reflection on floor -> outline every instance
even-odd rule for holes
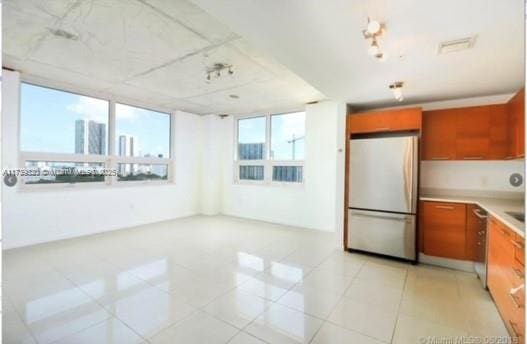
[[[474,275],[426,266],[416,266],[344,252],[335,247],[335,240],[332,234],[228,217],[204,217],[198,216],[153,225],[4,252],[4,280],[3,311],[4,343],[309,343],[417,343],[422,336],[507,336],[506,331],[494,305]]]

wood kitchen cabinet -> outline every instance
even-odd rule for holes
[[[522,238],[494,217],[490,217],[489,223],[488,264],[488,273],[487,278],[489,290],[495,302],[509,332],[512,336],[518,338],[520,343],[524,343],[525,325],[525,304],[524,293],[525,273],[523,257],[524,255],[524,239]]]
[[[356,134],[380,132],[394,132],[401,131],[420,130],[422,125],[422,113],[421,108],[409,108],[405,109],[380,111],[354,114],[348,115],[348,133],[352,134]]]
[[[448,110],[427,111],[423,113],[422,150],[424,160],[454,160],[456,157],[456,133],[454,129],[457,124],[458,111]]]
[[[458,203],[438,202],[434,202],[427,201],[421,203],[422,221],[421,227],[423,242],[423,250],[426,255],[456,259],[465,259],[466,255],[466,205]]]
[[[509,127],[508,104],[498,104],[489,106],[490,112],[490,118],[489,141],[490,145],[489,150],[489,160],[501,160],[506,159],[509,155]]]
[[[440,110],[427,111],[423,112],[422,149],[422,160],[493,160],[514,159],[524,157],[524,90],[517,93],[507,104],[500,104]]]
[[[490,106],[478,106],[451,110],[456,113],[455,131],[456,139],[455,147],[456,151],[456,160],[482,160],[489,159],[490,139]]]
[[[477,160],[504,159],[508,151],[506,105],[493,105],[430,111],[423,112],[423,160]]]
[[[466,230],[465,253],[465,257],[464,259],[472,261],[481,261],[480,252],[480,245],[481,245],[479,232],[481,229],[481,219],[475,214],[480,208],[473,204],[467,204],[466,207],[467,211],[466,220]]]
[[[509,101],[507,105],[509,125],[509,145],[507,158],[512,159],[524,157],[525,147],[525,117],[524,113],[525,107],[525,103],[524,101],[525,93],[523,89]]]

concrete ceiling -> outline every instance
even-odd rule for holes
[[[190,2],[182,0],[3,0],[3,66],[21,71],[27,75],[115,96],[121,99],[129,99],[163,108],[183,110],[199,114],[220,113],[249,113],[267,109],[294,108],[309,102],[324,99],[321,93],[269,56],[255,49],[230,29]],[[205,70],[216,62],[232,64],[235,72],[233,76],[225,75],[207,82]],[[57,30],[73,34],[72,40],[52,33]],[[238,100],[229,95],[238,95]]]
[[[404,104],[515,92],[524,85],[524,0],[329,0],[325,1],[307,0],[191,0],[202,8],[259,48],[267,52],[331,99],[344,101],[361,108],[398,105],[387,85],[395,81],[404,81]],[[382,63],[367,55],[368,42],[363,38],[361,31],[365,28],[368,16],[385,23],[386,31],[380,41],[381,48],[389,57]],[[439,42],[477,35],[473,49],[438,55]]]

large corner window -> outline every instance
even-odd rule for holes
[[[235,166],[236,180],[241,182],[274,183],[301,183],[305,180],[303,176],[305,129],[305,111],[292,113],[278,114],[238,119],[236,131],[237,135],[236,140],[237,146]]]
[[[168,181],[171,170],[171,118],[169,114],[116,103],[109,101],[22,82],[20,98],[20,150],[21,166],[27,169],[21,179],[24,185],[47,184],[111,184],[129,181]],[[109,138],[115,138],[112,145]]]

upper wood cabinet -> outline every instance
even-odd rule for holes
[[[489,141],[490,145],[489,150],[489,160],[499,160],[506,159],[509,155],[509,127],[508,104],[500,104],[498,105],[493,105],[489,106],[490,112],[490,118]]]
[[[509,141],[508,154],[507,158],[511,159],[524,157],[525,149],[525,93],[523,89],[511,99],[507,105],[507,110],[509,117]]]
[[[456,122],[458,113],[452,110],[439,110],[435,111],[425,111],[423,114],[422,149],[423,159],[428,160],[452,160],[456,159],[456,132],[452,129],[457,126]]]
[[[455,128],[456,142],[456,160],[478,160],[489,159],[490,139],[490,106],[478,106],[452,110],[456,115],[456,124]]]
[[[409,109],[391,110],[352,114],[348,115],[348,132],[352,134],[366,133],[383,132],[405,131],[412,130],[421,130],[422,114],[421,108],[407,108]]]
[[[422,152],[422,160],[496,160],[520,158],[524,156],[524,91],[522,90],[506,104],[501,104],[430,111],[423,112]]]

